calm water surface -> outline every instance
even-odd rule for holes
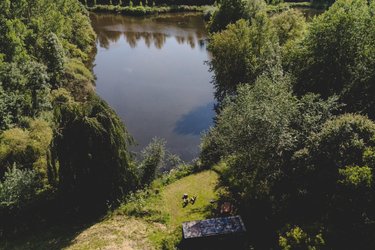
[[[200,16],[191,14],[172,14],[155,17],[139,18],[108,14],[92,14],[91,18],[93,26],[98,36],[94,72],[97,78],[96,85],[97,92],[117,112],[139,145],[135,150],[143,148],[154,136],[167,139],[167,146],[170,151],[178,154],[185,160],[190,160],[198,155],[199,148],[200,134],[212,124],[213,110],[213,88],[210,82],[211,76],[205,63],[210,57],[206,49],[206,42],[207,34],[203,20]]]

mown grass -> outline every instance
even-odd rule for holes
[[[26,237],[21,237],[5,242],[0,242],[0,249],[67,249],[71,250],[100,249],[139,249],[143,250],[152,249],[173,249],[178,244],[182,237],[181,223],[185,221],[204,219],[210,217],[214,208],[210,201],[219,197],[216,188],[219,174],[210,170],[202,172],[186,176],[187,172],[181,174],[181,172],[161,178],[155,181],[150,188],[139,191],[129,197],[125,203],[97,222],[76,227],[58,225],[40,232],[35,232]],[[184,193],[197,196],[196,202],[183,207],[181,198]]]
[[[167,186],[163,191],[159,206],[162,211],[170,216],[168,223],[173,226],[177,226],[186,221],[203,219],[209,216],[212,208],[210,205],[210,200],[215,200],[217,196],[215,189],[217,182],[217,174],[212,171],[206,171],[204,172],[188,176]],[[196,194],[197,199],[194,205],[190,204],[183,208],[181,198],[184,193],[187,193],[191,196]]]
[[[181,223],[187,221],[204,219],[210,217],[214,208],[210,201],[218,198],[218,193],[216,188],[218,180],[218,176],[216,172],[208,170],[185,177],[166,186],[160,186],[160,183],[153,184],[154,186],[142,193],[136,194],[134,200],[125,204],[118,209],[114,214],[124,214],[130,216],[138,217],[150,223],[160,223],[162,230],[155,230],[148,235],[149,240],[156,249],[169,249],[174,247],[182,239]],[[185,192],[190,196],[197,196],[196,202],[183,207],[182,200],[182,196]]]

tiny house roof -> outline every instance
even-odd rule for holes
[[[246,231],[245,227],[240,216],[232,216],[228,217],[214,218],[205,220],[184,222],[182,225],[184,238],[187,239],[207,237],[212,236],[229,234],[242,233]]]

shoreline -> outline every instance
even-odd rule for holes
[[[121,14],[131,16],[148,16],[168,13],[172,13],[195,12],[200,12],[203,14],[206,12],[213,12],[217,7],[210,5],[204,5],[200,6],[194,5],[182,5],[160,6],[132,6],[134,7],[127,6],[103,5],[97,5],[90,7],[86,6],[86,9],[91,12],[98,13],[106,13]]]

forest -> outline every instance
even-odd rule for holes
[[[223,1],[220,8],[211,21],[212,34],[209,47],[213,55],[210,65],[214,74],[215,96],[218,101],[215,126],[208,131],[202,140],[201,160],[206,167],[223,161],[227,168],[221,176],[221,185],[225,186],[251,228],[255,249],[274,249],[277,245],[282,249],[374,249],[374,222],[375,112],[375,101],[374,63],[375,49],[374,38],[375,32],[374,1],[338,0],[326,11],[309,22],[298,12],[293,9],[269,16],[264,11],[265,5],[263,1]]]
[[[0,8],[0,238],[15,237],[21,233],[69,219],[74,220],[101,215],[131,201],[144,199],[149,193],[148,188],[155,180],[167,183],[191,174],[220,167],[218,186],[225,191],[220,194],[235,204],[236,212],[242,216],[249,232],[247,249],[375,249],[375,243],[375,20],[375,2],[362,0],[337,0],[321,14],[309,20],[297,9],[289,8],[270,12],[269,4],[263,0],[221,0],[207,23],[209,33],[208,49],[212,55],[209,64],[216,103],[214,125],[202,135],[199,158],[188,167],[178,157],[166,151],[164,139],[154,139],[138,156],[129,150],[134,141],[121,120],[108,104],[96,94],[93,62],[96,52],[96,37],[85,6],[98,4],[127,5],[121,1],[35,0],[1,0]],[[182,166],[175,175],[162,174],[166,166]],[[182,4],[213,5],[213,1],[203,2],[187,1]],[[176,249],[176,245],[167,243],[162,249]],[[155,4],[176,4],[168,1]],[[151,216],[149,212],[137,216]]]
[[[91,70],[91,58],[94,52],[94,42],[96,36],[92,29],[86,10],[75,0],[53,1],[48,0],[26,1],[11,1],[7,0],[0,3],[0,31],[1,35],[0,52],[0,180],[0,235],[27,229],[34,222],[42,218],[55,217],[59,212],[61,217],[87,209],[101,211],[105,206],[136,187],[138,183],[128,147],[132,140],[121,121],[108,105],[94,93],[94,77]]]

